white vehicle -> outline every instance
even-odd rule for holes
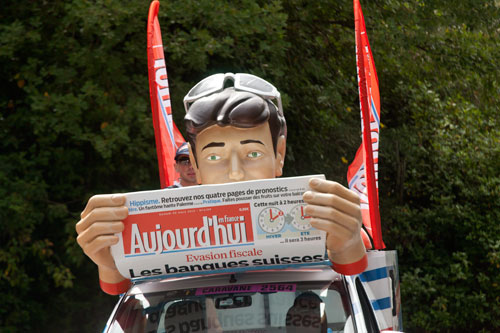
[[[103,332],[143,332],[170,333],[207,332],[211,333],[228,332],[238,333],[277,332],[362,332],[397,331],[402,329],[399,295],[399,278],[395,251],[368,251],[368,268],[361,274],[350,276],[340,275],[328,266],[228,273],[180,277],[161,280],[150,280],[136,281],[131,289],[120,298]]]

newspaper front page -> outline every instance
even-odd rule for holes
[[[325,247],[325,232],[312,228],[309,223],[310,217],[305,214],[302,194],[309,189],[308,182],[311,177],[324,179],[324,175],[307,176],[261,180],[215,185],[204,185],[173,189],[127,193],[126,205],[129,210],[129,216],[124,220],[125,228],[119,235],[119,242],[110,248],[118,269],[123,276],[133,279],[139,279],[192,274],[203,274],[230,271],[234,272],[252,269],[264,269],[311,265],[329,265]]]

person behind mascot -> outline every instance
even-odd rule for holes
[[[183,143],[177,150],[174,158],[175,162],[174,166],[175,170],[179,175],[179,179],[175,181],[173,185],[172,185],[167,188],[177,188],[198,185],[195,174],[190,161],[189,152],[189,148],[187,143]]]
[[[280,95],[276,88],[266,81],[256,76],[242,73],[237,74],[227,73],[213,75],[201,81],[191,89],[184,99],[186,112],[185,123],[187,129],[191,163],[194,169],[198,184],[216,184],[250,180],[274,178],[282,175],[286,149],[286,124],[282,109]],[[310,222],[312,226],[327,233],[326,242],[329,257],[336,272],[348,275],[361,273],[367,266],[366,250],[361,235],[362,220],[358,195],[340,184],[335,182],[321,179],[311,179],[309,183],[311,190],[304,193],[303,198],[306,203],[305,211],[311,218]],[[128,210],[125,206],[125,196],[120,194],[110,194],[92,196],[81,214],[81,219],[76,225],[77,241],[84,252],[98,267],[101,289],[108,294],[119,294],[124,292],[130,287],[130,281],[121,276],[116,267],[110,252],[110,246],[119,242],[116,234],[124,229],[123,219],[127,218]]]

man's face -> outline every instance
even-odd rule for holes
[[[197,164],[193,165],[198,183],[205,184],[215,184],[249,180],[272,178],[281,176],[285,150],[285,137],[279,137],[277,148],[277,154],[274,153],[272,139],[268,123],[252,128],[239,128],[230,126],[222,127],[213,125],[205,129],[196,136],[196,148]]]
[[[187,155],[181,155],[178,159],[175,164],[175,169],[179,174],[182,182],[187,183],[182,185],[195,184],[196,184],[196,175],[194,170],[190,162],[189,156]]]

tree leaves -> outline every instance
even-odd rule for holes
[[[61,331],[94,331],[102,328],[114,302],[99,293],[95,268],[76,245],[74,226],[88,198],[93,194],[154,189],[159,185],[149,100],[146,58],[146,21],[149,2],[126,2],[114,0],[17,2],[5,0],[0,15],[0,72],[4,85],[0,92],[0,287],[5,300],[0,308],[0,326],[12,331],[48,327]],[[406,1],[382,0],[362,3],[380,84],[381,95],[380,198],[384,239],[388,247],[399,250],[405,330],[432,331],[475,330],[494,331],[500,327],[500,234],[499,123],[499,7],[497,1],[430,0]],[[345,182],[346,169],[361,141],[354,47],[352,1],[250,1],[173,0],[161,3],[160,16],[175,123],[183,130],[183,96],[196,81],[215,72],[249,72],[266,78],[281,90],[289,130],[285,168],[286,176],[325,173],[329,179]],[[53,314],[62,308],[70,313],[65,319]],[[77,309],[94,308],[84,315]]]

